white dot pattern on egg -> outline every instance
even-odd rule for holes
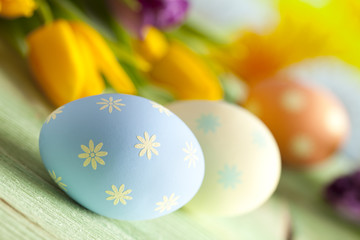
[[[303,92],[300,91],[296,89],[292,89],[284,92],[280,99],[281,99],[281,105],[288,111],[294,113],[299,112],[305,107],[307,103],[307,99]]]
[[[205,176],[203,184],[194,198],[185,207],[191,211],[205,214],[223,216],[232,216],[248,212],[259,206],[270,197],[278,183],[281,169],[280,154],[276,143],[272,135],[265,125],[256,117],[248,111],[240,107],[223,102],[200,100],[174,102],[166,107],[176,114],[192,129],[202,148],[205,158]]]
[[[297,135],[291,139],[290,144],[290,146],[291,150],[296,157],[305,159],[307,158],[313,154],[313,149],[314,151],[315,145],[313,141],[312,141],[310,137],[304,134],[299,134],[301,135]]]
[[[84,98],[71,102],[52,112],[45,122],[41,130],[39,143],[41,157],[53,181],[72,198],[85,207],[95,212],[108,217],[124,220],[141,220],[155,218],[172,212],[181,207],[193,198],[200,187],[204,176],[204,159],[201,147],[193,133],[182,120],[161,105],[141,97],[122,94],[104,94]]]

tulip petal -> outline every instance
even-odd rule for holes
[[[222,98],[223,92],[219,81],[216,77],[201,60],[198,56],[184,45],[174,41],[175,42],[170,42],[167,54],[161,60],[154,64],[152,69],[149,74],[153,81],[167,88],[173,92],[178,99],[197,99],[218,100]]]
[[[81,34],[91,48],[93,56],[95,57],[96,64],[101,72],[104,74],[109,83],[113,86],[115,90],[122,93],[135,94],[136,90],[132,82],[120,65],[102,37],[91,27],[81,22],[73,22],[71,25],[73,29],[77,34]]]
[[[147,30],[145,38],[142,40],[138,40],[134,42],[134,46],[137,52],[139,52],[143,58],[147,61],[151,63],[153,63],[163,58],[168,50],[168,44],[166,39],[160,31],[153,27],[150,27],[145,30]]]
[[[48,97],[55,105],[59,106],[76,99],[76,97],[80,94],[81,88],[84,84],[85,69],[76,39],[68,23],[62,19],[39,28],[28,35],[27,40],[29,48],[29,52],[28,54],[30,67],[39,85]]]
[[[86,70],[84,84],[78,98],[101,94],[105,89],[105,86],[104,81],[101,76],[97,69],[94,57],[92,54],[91,45],[90,47],[88,43],[83,37],[83,36],[76,31],[74,31],[74,34],[78,43],[80,53],[81,53],[83,61],[84,66]]]
[[[34,0],[13,0],[9,1],[0,1],[0,16],[8,18],[12,18],[21,17],[23,16],[28,17],[32,16],[33,13],[37,6]]]

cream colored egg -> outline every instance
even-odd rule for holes
[[[205,157],[205,177],[202,185],[198,193],[185,207],[189,210],[198,213],[221,216],[232,216],[248,212],[258,207],[268,199],[275,190],[279,180],[281,168],[280,154],[276,142],[267,127],[256,117],[248,111],[240,107],[224,102],[218,101],[192,100],[172,103],[167,107],[186,123],[198,139]]]

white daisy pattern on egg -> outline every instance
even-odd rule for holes
[[[115,207],[120,201],[123,205],[125,205],[127,204],[126,200],[131,200],[134,198],[130,196],[127,195],[129,194],[133,191],[130,189],[125,190],[125,186],[123,183],[119,188],[119,189],[114,185],[111,187],[113,191],[105,191],[106,193],[110,195],[110,196],[105,199],[108,200],[114,200],[113,204],[114,204]]]
[[[127,106],[123,103],[121,103],[122,99],[118,99],[114,100],[113,97],[108,98],[110,99],[101,98],[101,100],[103,101],[95,103],[97,104],[104,105],[98,110],[103,110],[107,108],[108,108],[108,112],[111,114],[113,111],[113,109],[116,109],[117,111],[121,111],[120,106]]]
[[[139,152],[139,156],[141,157],[146,154],[147,157],[150,161],[153,152],[155,155],[159,155],[158,151],[154,148],[156,147],[160,147],[160,143],[154,141],[157,139],[155,134],[150,137],[148,132],[145,131],[144,134],[144,138],[140,136],[137,136],[137,139],[141,142],[140,144],[136,144],[134,147],[138,149],[143,149]]]
[[[49,173],[54,182],[63,190],[66,192],[68,190],[65,188],[68,186],[64,183],[60,181],[62,181],[62,177],[56,176],[55,172],[53,171],[55,170],[50,171],[49,169],[48,171]]]
[[[155,102],[151,101],[149,101],[152,105],[153,108],[158,109],[159,112],[161,113],[165,113],[165,115],[170,116],[171,114],[170,110],[169,110],[163,106]]]
[[[99,157],[103,157],[108,155],[108,152],[104,151],[100,151],[103,146],[103,143],[101,142],[94,147],[94,143],[93,140],[90,139],[89,143],[89,147],[85,146],[86,145],[81,145],[81,149],[85,152],[78,155],[79,158],[83,158],[87,159],[83,162],[83,166],[86,167],[91,163],[93,169],[96,170],[97,168],[97,163],[99,163],[101,165],[105,165],[105,161],[101,158]]]
[[[174,193],[172,193],[169,198],[168,196],[163,196],[163,201],[157,202],[156,204],[158,207],[153,210],[158,211],[161,213],[165,211],[170,211],[174,206],[178,205],[178,204],[177,200],[181,197],[180,196],[176,196],[176,198]]]
[[[185,162],[188,161],[188,168],[190,168],[192,166],[196,167],[196,163],[198,160],[198,158],[196,154],[197,153],[197,149],[195,148],[194,147],[192,142],[185,142],[186,148],[181,149],[187,154],[185,158],[184,159]]]
[[[47,117],[46,121],[47,125],[49,123],[51,119],[55,120],[58,114],[62,113],[63,111],[61,110],[65,107],[63,106],[60,107],[55,110]]]

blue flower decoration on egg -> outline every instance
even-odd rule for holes
[[[232,187],[231,188],[235,189],[237,185],[238,184],[240,183],[240,179],[239,178],[241,175],[241,173],[237,171],[237,169],[236,165],[231,166],[231,167],[226,164],[225,163],[224,169],[219,171],[218,174],[219,174],[219,178],[218,182],[223,185],[224,189]]]
[[[156,218],[172,212],[181,207],[193,198],[200,187],[204,176],[204,158],[199,143],[189,128],[175,115],[159,104],[137,96],[121,94],[105,94],[81,99],[69,103],[59,108],[49,115],[41,130],[39,143],[41,157],[52,178],[58,186],[76,201],[85,207],[99,214],[113,218],[124,220],[140,220]]]
[[[258,131],[253,130],[255,131],[252,132],[252,139],[253,143],[257,145],[258,147],[262,147],[262,148],[266,147],[266,140],[262,133]]]
[[[197,126],[198,130],[202,130],[205,133],[212,132],[214,133],[220,125],[219,121],[219,117],[215,116],[214,115],[210,113],[211,114],[202,114],[201,117],[196,120],[198,125]]]

